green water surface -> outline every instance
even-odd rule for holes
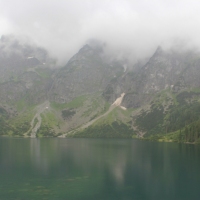
[[[200,200],[200,146],[196,145],[191,145],[171,143],[159,143],[136,140],[104,139],[35,139],[14,138],[0,138],[0,200],[102,200]]]

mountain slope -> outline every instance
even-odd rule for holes
[[[53,86],[51,90],[50,99],[53,101],[61,103],[65,103],[70,101],[74,98],[81,95],[90,94],[102,91],[106,86],[110,80],[112,78],[118,74],[123,74],[123,67],[121,66],[111,67],[104,59],[102,50],[98,48],[93,48],[86,44],[79,52],[70,59],[66,66],[65,66],[58,72],[54,78]]]
[[[163,50],[160,46],[144,65],[136,64],[128,69],[124,60],[110,59],[105,53],[103,47],[86,45],[81,48],[68,62],[63,68],[51,68],[55,64],[55,60],[49,57],[47,51],[41,48],[23,43],[11,37],[2,37],[0,41],[0,111],[1,135],[5,135],[35,137],[45,136],[90,137],[105,137],[109,138],[120,137],[136,137],[164,141],[191,142],[198,142],[200,137],[200,53],[190,50],[181,51],[176,49]],[[111,105],[115,102],[115,106]]]

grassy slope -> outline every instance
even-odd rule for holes
[[[200,93],[196,89],[189,91],[183,91],[177,94],[170,93],[166,91],[169,95],[164,94],[164,92],[160,93],[151,104],[151,106],[149,110],[141,112],[135,119],[136,124],[141,130],[146,132],[145,139],[161,141],[187,142],[192,143],[198,143],[200,139],[200,107]],[[165,98],[162,97],[165,96]]]
[[[105,112],[106,112],[109,106],[103,99],[100,94],[94,94],[92,95],[86,95],[80,96],[72,100],[71,102],[63,104],[59,104],[54,102],[51,102],[51,107],[49,110],[42,114],[42,124],[38,134],[40,136],[47,136],[48,134],[48,130],[51,130],[49,134],[49,136],[57,136],[65,133],[80,126]]]
[[[9,104],[8,108],[9,106],[13,112],[15,112],[18,114],[13,116],[12,114],[7,116],[2,116],[4,115],[0,114],[0,118],[1,128],[0,135],[19,136],[23,136],[23,134],[27,132],[30,128],[30,122],[32,119],[34,115],[34,105],[28,105],[24,99],[21,100],[15,104],[16,112]]]
[[[130,138],[134,135],[134,131],[131,128],[130,124],[130,120],[131,110],[129,110],[125,111],[118,107],[113,110],[107,115],[103,117],[98,120],[93,124],[87,128],[79,131],[74,134],[68,135],[71,137],[88,137],[107,138]]]
[[[134,116],[135,111],[130,109],[125,111],[118,107],[113,110],[107,115],[99,119],[86,129],[79,131],[69,136],[73,137],[103,137],[107,138],[124,137],[128,138],[135,137],[137,131],[134,132],[131,128],[132,120],[131,114],[133,117],[134,125],[141,131],[145,132],[144,138],[152,140],[198,143],[200,140],[200,95],[199,89],[195,88],[188,91],[183,91],[176,94],[166,90],[156,95],[154,100],[150,104],[149,109],[144,109]],[[57,136],[82,126],[84,124],[100,116],[108,110],[110,105],[106,103],[100,94],[95,94],[91,95],[86,95],[75,98],[71,102],[64,104],[59,104],[51,101],[50,109],[41,114],[42,120],[42,124],[37,136]],[[19,116],[9,117],[4,113],[0,113],[0,122],[1,128],[0,135],[21,136],[30,129],[30,123],[35,113],[34,111],[35,105],[29,105],[24,98],[19,101],[14,103]],[[65,113],[65,118],[61,115]],[[69,112],[72,114],[68,116]]]

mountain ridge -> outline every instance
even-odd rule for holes
[[[0,93],[0,123],[2,127],[0,135],[23,136],[52,137],[63,135],[69,137],[117,137],[140,138],[164,141],[189,142],[198,142],[200,137],[198,133],[200,129],[199,119],[200,107],[200,55],[198,52],[188,51],[164,50],[159,46],[151,57],[142,65],[137,63],[128,69],[125,60],[107,59],[101,46],[91,46],[88,44],[84,45],[62,68],[56,68],[52,69],[52,65],[55,65],[55,61],[49,57],[47,51],[40,48],[23,45],[16,41],[9,41],[9,38],[2,38],[0,46],[0,57],[2,61],[0,67],[1,72]],[[109,110],[109,107],[123,94],[123,98],[120,106]],[[36,107],[41,108],[42,112],[36,118]],[[4,48],[10,49],[10,53],[5,55]],[[48,106],[43,106],[46,101],[49,102]],[[34,135],[33,129],[38,124]],[[11,63],[8,67],[6,63]]]

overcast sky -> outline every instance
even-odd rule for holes
[[[53,55],[57,56],[60,60],[65,62],[85,44],[90,39],[98,39],[107,44],[107,49],[114,50],[121,55],[128,53],[137,58],[150,55],[155,50],[158,45],[165,46],[184,41],[188,46],[193,45],[200,47],[200,1],[196,0],[100,0],[9,0],[0,0],[0,36],[4,34],[15,34],[27,36],[38,44],[48,49]]]

